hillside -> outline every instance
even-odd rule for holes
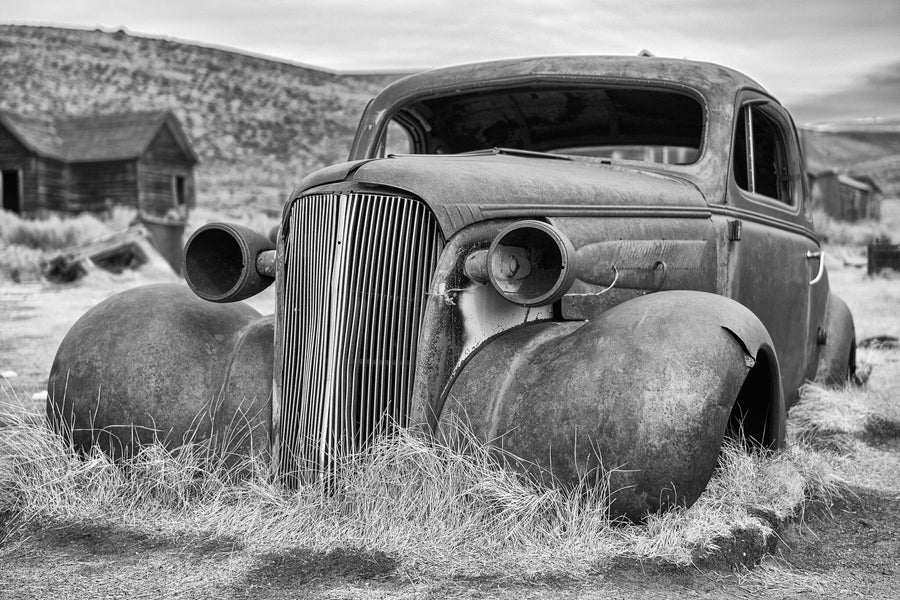
[[[275,214],[292,186],[310,170],[345,159],[360,115],[367,100],[398,74],[350,75],[181,42],[135,36],[126,33],[28,26],[0,25],[0,71],[3,83],[0,108],[27,114],[77,114],[171,108],[182,122],[202,161],[197,170],[198,203],[215,208],[255,205]],[[802,130],[807,159],[813,172],[827,169],[868,174],[890,195],[900,195],[900,119],[810,125]],[[799,106],[807,115],[828,113],[813,110],[819,103],[829,104],[830,96]],[[897,78],[884,78],[889,91]]]
[[[202,161],[197,170],[198,200],[202,206],[241,205],[254,200],[262,207],[275,211],[293,184],[314,168],[346,159],[359,116],[367,100],[397,75],[344,75],[228,51],[172,41],[133,36],[125,33],[24,26],[0,25],[0,71],[3,81],[0,108],[27,114],[77,114],[171,108],[181,121]]]
[[[842,121],[809,125],[800,130],[804,146],[804,153],[808,170],[814,173],[826,170],[831,170],[858,175],[868,175],[879,185],[887,197],[900,197],[900,119],[868,119],[866,120]]]

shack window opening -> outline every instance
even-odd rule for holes
[[[186,198],[186,178],[183,176],[175,176],[174,181],[174,192],[175,206],[179,208],[185,206],[187,201]]]
[[[0,197],[2,197],[2,209],[19,214],[21,210],[20,183],[19,170],[2,170],[2,185],[0,185]]]

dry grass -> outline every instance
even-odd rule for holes
[[[813,215],[814,227],[821,241],[830,245],[864,246],[873,241],[885,238],[890,239],[895,231],[890,223],[870,220],[855,222],[849,222],[835,219],[821,210],[816,210]]]
[[[802,517],[810,501],[828,504],[831,498],[844,489],[844,483],[832,470],[833,459],[818,453],[801,444],[795,444],[786,451],[774,454],[747,453],[741,443],[728,443],[722,450],[719,469],[696,504],[690,508],[651,516],[643,527],[634,529],[632,539],[635,555],[642,558],[663,560],[680,565],[691,563],[694,558],[713,554],[724,544],[729,543],[736,533],[754,532],[762,540],[773,535],[775,526],[784,521]]]
[[[297,547],[323,553],[347,548],[386,553],[398,561],[399,576],[414,582],[439,581],[454,577],[494,577],[513,582],[529,582],[542,576],[582,578],[613,564],[619,557],[687,566],[743,540],[748,531],[759,537],[771,536],[781,521],[802,519],[811,503],[825,502],[843,487],[837,472],[849,478],[861,453],[859,444],[877,428],[881,437],[896,435],[896,415],[884,411],[897,392],[892,369],[893,351],[860,349],[860,358],[875,365],[870,388],[851,387],[831,390],[809,387],[788,418],[792,449],[773,456],[746,454],[737,447],[727,447],[709,489],[693,507],[653,516],[640,525],[611,523],[602,492],[551,490],[502,467],[488,449],[462,440],[437,446],[406,435],[382,441],[365,454],[347,459],[342,478],[329,491],[314,485],[290,492],[272,483],[265,456],[255,456],[236,467],[226,465],[203,445],[189,446],[173,453],[155,445],[125,464],[114,464],[102,453],[82,459],[72,454],[59,439],[14,408],[0,415],[0,538],[7,518],[13,514],[12,525],[48,529],[61,524],[101,531],[104,523],[174,539],[237,539],[249,554],[293,552]],[[836,277],[857,318],[858,330],[896,334],[890,310],[896,305],[896,281],[872,278],[838,265]],[[777,579],[785,593],[816,592],[815,579],[788,571],[765,561],[746,578],[746,587],[768,588]],[[877,305],[867,304],[876,290],[882,290]],[[16,545],[0,546],[0,559]]]
[[[42,265],[65,249],[96,240],[115,232],[126,230],[136,217],[136,211],[126,207],[117,207],[109,214],[96,216],[85,212],[76,216],[45,215],[35,219],[24,219],[9,211],[0,211],[0,281],[22,282],[36,282],[42,280]],[[201,225],[213,221],[222,221],[243,224],[265,235],[280,222],[280,211],[256,211],[244,206],[218,210],[199,208],[192,212],[185,233],[185,238]]]
[[[346,459],[333,485],[312,484],[290,492],[274,482],[265,455],[252,456],[235,466],[203,444],[187,445],[173,452],[154,444],[120,465],[99,452],[80,458],[44,426],[8,409],[0,436],[0,513],[14,514],[14,522],[46,526],[59,522],[91,524],[115,523],[151,533],[239,539],[255,551],[275,551],[298,547],[322,553],[345,547],[381,552],[396,558],[404,575],[412,580],[454,577],[490,577],[525,581],[537,576],[582,577],[610,565],[618,557],[685,565],[714,552],[737,531],[771,535],[774,522],[800,516],[809,500],[826,498],[840,486],[823,456],[801,446],[774,456],[746,453],[738,443],[724,448],[720,468],[703,496],[693,507],[650,516],[643,525],[611,522],[604,488],[584,487],[568,491],[546,487],[504,466],[504,459],[460,429],[454,443],[434,443],[406,433],[380,440],[367,452]]]
[[[41,219],[23,219],[13,213],[6,211],[0,211],[0,281],[26,282],[41,280],[41,264],[63,249],[98,239],[115,231],[121,221],[127,219],[128,209],[117,209],[107,223],[90,214],[66,217],[53,214]]]
[[[67,217],[52,214],[43,219],[27,220],[7,211],[0,211],[0,239],[8,244],[49,251],[62,249],[94,239],[110,233],[110,228],[98,218],[89,214],[81,214],[77,216]]]
[[[802,390],[802,400],[791,409],[789,425],[791,435],[798,442],[819,448],[844,453],[849,452],[855,439],[860,437],[866,431],[866,424],[871,415],[867,401],[869,393],[866,389],[849,384],[841,388],[826,388],[808,383]]]
[[[771,594],[775,592],[783,598],[792,598],[801,594],[814,595],[804,597],[828,597],[829,587],[824,584],[820,574],[795,571],[789,564],[768,556],[760,565],[739,575],[738,579],[740,586],[754,596],[759,595],[765,592]]]
[[[814,228],[821,241],[831,246],[846,246],[865,247],[868,243],[878,240],[887,240],[897,244],[897,228],[900,224],[900,198],[887,198],[882,201],[881,219],[877,221],[873,220],[865,220],[854,222],[850,222],[832,218],[821,209],[815,209],[813,213],[813,220]]]

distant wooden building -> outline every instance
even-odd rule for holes
[[[81,211],[104,211],[116,205],[132,206],[144,214],[163,216],[174,212],[184,215],[195,203],[194,167],[197,157],[176,117],[169,111],[140,112],[51,119],[0,111],[0,159],[2,208],[17,213],[28,214],[43,210],[70,212]]]
[[[881,192],[879,186],[868,176],[852,176],[828,170],[810,176],[813,206],[821,207],[828,215],[834,218],[847,221],[856,221],[866,219],[880,220]]]

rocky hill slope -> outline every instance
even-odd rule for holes
[[[900,119],[860,119],[856,120],[814,124],[801,128],[800,132],[803,140],[805,158],[808,170],[813,173],[829,170],[856,175],[866,175],[876,182],[886,197],[900,197]]]
[[[368,99],[397,75],[346,75],[233,52],[166,40],[138,37],[125,33],[43,27],[0,25],[0,71],[3,81],[0,108],[27,114],[83,114],[164,108],[171,108],[182,122],[202,161],[197,173],[200,204],[242,203],[254,198],[267,206],[278,205],[293,184],[312,169],[345,159],[359,116]]]
[[[399,74],[349,75],[218,49],[115,32],[11,25],[0,25],[0,108],[28,114],[80,114],[170,108],[182,122],[201,159],[197,174],[199,204],[217,208],[257,205],[275,214],[293,184],[313,169],[345,159],[359,117],[367,100]],[[870,175],[889,195],[900,196],[900,121],[871,121],[807,126],[802,130],[807,158],[813,172],[826,169]]]

